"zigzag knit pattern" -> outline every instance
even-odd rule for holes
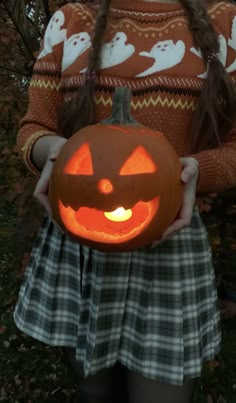
[[[139,100],[135,101],[131,101],[131,109],[135,110],[139,109],[143,110],[143,109],[152,107],[156,107],[159,105],[164,108],[176,109],[180,108],[182,110],[193,110],[196,108],[196,104],[192,101],[191,102],[187,101],[183,102],[180,98],[176,101],[173,99],[169,99],[166,97],[162,97],[158,95],[156,98],[152,97],[152,96],[147,99]],[[101,104],[105,107],[113,105],[112,104],[112,98],[105,99],[103,96],[99,96],[101,97],[96,98],[96,104],[99,105]]]
[[[208,70],[203,61],[201,51],[195,47],[193,39],[188,27],[188,21],[181,4],[168,4],[135,0],[113,0],[107,29],[101,52],[100,70],[96,80],[96,122],[102,121],[111,114],[112,96],[117,86],[126,86],[132,90],[131,109],[134,118],[143,125],[162,132],[172,144],[180,157],[192,155],[198,160],[200,168],[200,177],[198,187],[198,192],[218,192],[236,184],[236,130],[231,130],[221,147],[192,154],[190,150],[192,117],[197,105],[199,96],[207,78]],[[97,10],[97,5],[67,4],[56,12],[49,23],[38,56],[29,90],[29,105],[28,110],[21,123],[21,127],[18,137],[18,144],[26,164],[32,171],[37,172],[31,160],[31,149],[41,136],[57,134],[57,116],[62,103],[69,100],[84,81],[84,75],[88,66],[88,57],[91,50],[93,33]],[[209,14],[219,37],[220,51],[217,57],[234,80],[236,76],[236,8],[233,4],[225,2],[217,2],[209,7]]]
[[[60,82],[58,85],[57,83],[53,81],[48,79],[49,80],[43,79],[32,79],[30,83],[30,87],[32,87],[42,89],[42,88],[47,89],[59,91],[61,86]]]

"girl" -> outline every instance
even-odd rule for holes
[[[220,348],[219,313],[210,250],[205,229],[194,204],[196,194],[219,192],[236,185],[236,140],[235,119],[236,92],[233,82],[236,75],[236,7],[229,2],[213,2],[207,5],[204,0],[102,0],[98,3],[84,1],[66,5],[56,12],[49,23],[35,66],[29,92],[29,107],[18,135],[18,146],[27,165],[33,172],[42,172],[33,195],[46,207],[48,214],[39,232],[25,276],[14,315],[16,325],[25,333],[52,346],[63,346],[70,362],[75,370],[79,386],[80,402],[99,403],[127,402],[132,403],[186,403],[191,401],[194,380],[200,376],[203,362],[214,358]],[[80,128],[102,120],[111,114],[112,96],[117,85],[132,89],[131,113],[140,123],[163,132],[177,151],[182,165],[182,180],[185,188],[182,207],[179,216],[163,235],[161,241],[140,250],[124,253],[103,253],[78,244],[59,230],[52,220],[47,194],[48,184],[54,161],[67,139]]]

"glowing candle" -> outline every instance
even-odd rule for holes
[[[111,221],[117,222],[121,222],[129,220],[132,216],[132,212],[130,209],[126,210],[122,207],[120,207],[115,210],[111,212],[105,212],[104,214],[107,219]]]

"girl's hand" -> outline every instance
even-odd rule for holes
[[[199,173],[198,161],[192,157],[180,158],[182,169],[181,179],[185,186],[183,197],[183,203],[177,218],[167,229],[162,236],[160,240],[153,243],[152,248],[163,242],[170,239],[178,232],[184,228],[189,226],[191,222],[193,209],[195,204],[196,194],[196,189]]]
[[[49,182],[53,167],[54,162],[59,154],[61,149],[66,142],[68,140],[62,137],[55,137],[55,143],[53,143],[49,149],[48,156],[45,164],[42,170],[40,178],[37,183],[33,196],[41,203],[48,213],[51,218],[52,214],[52,213],[48,197]]]

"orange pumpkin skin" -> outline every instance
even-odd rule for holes
[[[86,127],[79,131],[68,140],[59,155],[54,165],[49,188],[49,198],[54,218],[61,228],[79,242],[95,249],[103,251],[131,251],[145,246],[160,238],[164,231],[174,220],[181,206],[183,191],[183,186],[181,182],[181,168],[179,159],[174,149],[164,136],[160,133],[140,125],[112,124],[108,122]]]

